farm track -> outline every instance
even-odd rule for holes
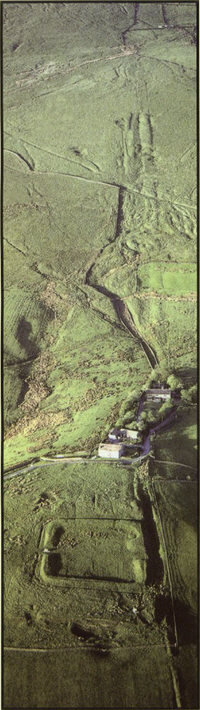
[[[134,293],[134,297],[141,300],[148,300],[153,298],[156,299],[160,300],[177,302],[184,301],[188,302],[193,301],[191,302],[196,302],[197,299],[195,294],[192,293],[186,296],[180,295],[182,296],[173,296],[162,294],[161,294],[154,292],[147,293],[143,292],[139,293]],[[133,296],[133,293],[129,295]],[[130,297],[125,297],[128,298]]]

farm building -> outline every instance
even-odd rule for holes
[[[109,433],[108,437],[110,441],[114,441],[118,442],[126,439],[130,439],[136,441],[138,437],[139,433],[138,431],[134,429],[134,430],[122,428],[120,429],[115,428]]]
[[[134,429],[130,429],[122,428],[121,430],[120,428],[120,433],[124,440],[125,439],[129,439],[135,441],[138,439],[139,434],[138,430]]]
[[[166,401],[171,399],[172,393],[170,388],[154,388],[146,390],[146,397],[147,401]]]
[[[103,458],[111,458],[118,459],[123,455],[124,451],[124,447],[122,443],[113,443],[105,442],[107,443],[102,443],[99,445],[98,452],[98,456],[102,457]]]
[[[120,441],[121,438],[120,429],[116,428],[113,428],[109,433],[108,437],[110,441]]]

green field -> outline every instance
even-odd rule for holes
[[[174,264],[169,268],[170,264],[166,266],[163,272],[161,272],[159,264],[150,263],[138,269],[138,277],[141,282],[141,288],[149,289],[158,293],[163,294],[177,296],[183,296],[188,293],[196,295],[197,285],[197,274],[196,269],[189,264]]]
[[[159,433],[154,442],[154,451],[155,463],[152,457],[150,467],[153,475],[170,478],[181,478],[189,477],[189,479],[196,480],[197,472],[197,417],[195,404],[178,415],[175,429],[176,433],[175,436],[173,426],[168,430]]]

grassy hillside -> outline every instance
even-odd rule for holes
[[[118,707],[151,708],[196,707],[195,626],[196,547],[194,529],[196,460],[196,412],[194,400],[188,391],[196,382],[196,56],[195,38],[196,6],[192,3],[10,3],[4,5],[4,338],[5,484],[6,610],[6,704],[10,707]],[[20,471],[22,464],[49,454],[53,456],[83,451],[85,456],[93,454],[112,426],[134,421],[138,398],[155,376],[164,381],[174,372],[184,392],[176,421],[152,441],[152,457],[138,467],[92,460],[74,464],[42,461]],[[175,639],[179,645],[179,655],[173,655]],[[19,471],[7,472],[18,465]]]

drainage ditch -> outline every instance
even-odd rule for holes
[[[144,489],[140,481],[138,484],[138,495],[143,516],[141,521],[141,525],[147,558],[147,567],[146,586],[149,586],[159,584],[163,581],[164,573],[164,568],[159,549],[160,547],[159,538],[155,522],[153,516],[151,503],[149,495]]]

